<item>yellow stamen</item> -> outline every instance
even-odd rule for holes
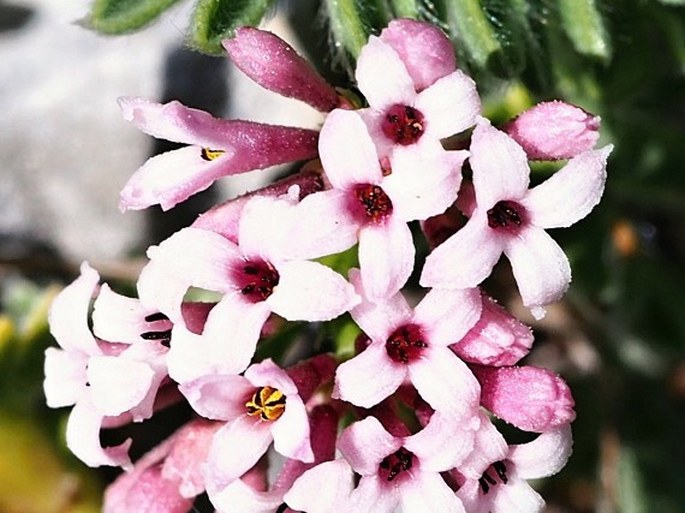
[[[248,415],[253,416],[259,415],[263,421],[275,421],[284,413],[286,404],[286,397],[280,390],[267,386],[257,389],[250,400],[245,403]]]
[[[225,153],[225,151],[223,150],[215,150],[208,148],[202,148],[201,152],[201,156],[203,160],[210,161],[215,160]]]

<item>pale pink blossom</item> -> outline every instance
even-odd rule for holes
[[[209,373],[239,373],[249,365],[265,321],[272,312],[288,320],[324,321],[337,317],[358,303],[359,299],[352,286],[341,276],[322,264],[306,260],[322,256],[319,245],[312,241],[318,235],[299,228],[294,221],[293,201],[289,198],[254,197],[243,208],[239,229],[239,243],[235,244],[218,234],[195,228],[185,228],[147,252],[151,260],[141,274],[138,285],[141,301],[153,305],[178,323],[174,328],[174,340],[169,353],[169,372],[173,379],[182,382]],[[201,335],[184,328],[179,310],[182,299],[191,286],[222,294],[222,298],[210,312]]]
[[[599,138],[600,117],[592,115],[578,107],[561,101],[552,101],[539,103],[522,113],[504,126],[504,131],[522,147],[531,160],[554,160],[571,158],[594,147]]]
[[[357,271],[351,270],[350,279],[363,298],[363,302],[351,311],[352,317],[371,340],[370,344],[358,355],[340,365],[336,374],[334,396],[362,407],[370,408],[392,394],[408,379],[423,398],[435,410],[452,413],[463,418],[470,418],[477,409],[480,389],[471,371],[447,346],[460,338],[476,323],[481,311],[481,299],[478,289],[452,290],[431,289],[413,311],[400,293],[383,302],[375,303],[369,300],[365,292],[365,284]]]
[[[461,181],[461,167],[467,152],[448,152],[438,148],[421,156],[417,154],[408,154],[393,165],[392,172],[384,175],[376,150],[363,122],[356,112],[337,109],[329,114],[322,129],[319,148],[323,167],[333,189],[306,196],[297,207],[300,227],[304,231],[320,234],[316,242],[328,253],[340,252],[359,242],[359,264],[368,295],[379,300],[394,294],[403,286],[413,269],[415,250],[407,222],[428,217],[444,210],[454,201]]]
[[[473,181],[477,206],[465,226],[437,248],[427,257],[421,277],[421,284],[426,287],[459,288],[474,287],[489,275],[494,265],[503,253],[508,257],[524,304],[538,319],[544,315],[544,306],[560,299],[569,286],[571,275],[568,259],[557,243],[546,233],[546,229],[570,226],[587,215],[599,201],[603,192],[606,175],[606,160],[613,146],[584,152],[573,158],[558,172],[541,184],[529,190],[529,169],[526,155],[522,148],[506,134],[492,127],[488,121],[481,117],[472,137],[470,163],[473,173]]]
[[[195,410],[207,419],[224,421],[225,425],[215,434],[208,456],[206,475],[207,488],[214,493],[219,493],[255,465],[273,442],[275,450],[286,457],[307,462],[315,461],[310,442],[310,430],[306,409],[295,385],[286,372],[268,359],[248,367],[243,376],[235,375],[210,375],[181,385],[180,389]]]
[[[315,158],[317,154],[318,131],[299,128],[264,124],[250,121],[217,119],[203,111],[187,107],[176,101],[160,104],[140,98],[123,97],[118,100],[125,119],[144,132],[155,137],[190,145],[152,157],[132,175],[122,191],[120,204],[121,210],[142,209],[158,203],[166,211],[194,194],[207,188],[218,178],[284,163]]]
[[[321,112],[329,112],[338,106],[339,102],[336,90],[321,77],[306,60],[296,53],[294,49],[279,37],[270,32],[251,27],[241,27],[236,29],[234,38],[222,40],[223,45],[234,64],[244,73],[261,86],[284,96],[302,100]]]

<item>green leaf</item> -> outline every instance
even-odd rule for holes
[[[636,455],[634,451],[624,446],[621,452],[618,468],[618,487],[617,485],[619,509],[622,513],[646,513],[651,510],[647,505],[642,477]]]
[[[324,5],[330,24],[330,29],[334,38],[336,48],[341,47],[345,49],[353,58],[357,58],[362,48],[366,43],[370,33],[369,24],[364,21],[366,18],[364,11],[360,3],[355,0],[325,0]]]
[[[558,7],[562,25],[566,34],[571,40],[576,51],[584,55],[602,60],[606,62],[610,60],[612,52],[611,43],[605,28],[603,20],[594,0],[559,0]]]
[[[220,42],[224,39],[232,37],[236,28],[243,26],[257,26],[261,21],[270,7],[274,4],[274,0],[198,0],[193,14],[188,42],[190,46],[198,50],[211,55],[223,55],[223,48]]]
[[[419,2],[416,0],[390,0],[391,5],[394,13],[397,18],[418,18],[419,12]]]
[[[131,32],[139,29],[150,23],[179,0],[95,0],[89,16],[85,21],[85,25],[99,32],[107,34],[121,34]]]

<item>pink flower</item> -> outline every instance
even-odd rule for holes
[[[454,201],[461,179],[461,166],[467,152],[448,152],[440,148],[422,155],[408,154],[394,164],[390,175],[384,175],[376,150],[363,122],[354,111],[334,110],[328,117],[322,129],[320,143],[320,155],[325,172],[333,189],[304,197],[298,206],[301,230],[320,234],[319,241],[323,252],[334,253],[345,250],[359,241],[359,263],[368,296],[379,300],[394,294],[403,286],[413,269],[415,249],[407,222],[428,217],[444,210]]]
[[[429,424],[421,431],[408,437],[395,437],[388,433],[374,417],[368,417],[351,425],[342,434],[339,443],[339,449],[354,471],[361,476],[358,486],[350,494],[349,510],[354,511],[373,511],[377,513],[392,513],[399,504],[405,512],[422,511],[465,512],[464,507],[439,474],[458,465],[472,449],[473,435],[459,427],[458,423],[434,415]]]
[[[139,282],[140,300],[163,311],[173,320],[181,320],[179,309],[183,296],[191,286],[217,292],[224,297],[210,312],[201,335],[191,333],[178,322],[174,329],[174,341],[169,352],[169,372],[174,379],[181,382],[212,372],[232,374],[241,372],[250,364],[263,324],[272,311],[288,320],[322,321],[334,318],[352,308],[359,300],[352,287],[344,278],[324,265],[306,260],[322,256],[318,244],[312,241],[317,235],[301,229],[293,220],[293,204],[290,198],[254,197],[244,206],[240,223],[238,245],[215,233],[194,228],[183,229],[156,247],[149,248],[150,262],[142,272]]]
[[[339,99],[336,90],[319,75],[306,60],[299,56],[291,46],[277,36],[270,32],[250,27],[240,27],[235,32],[235,37],[222,42],[229,56],[236,66],[254,81],[262,86],[283,96],[302,100],[321,112],[328,112],[339,106]]]
[[[352,270],[349,277],[363,298],[362,303],[351,311],[353,319],[371,339],[371,343],[357,356],[340,365],[336,374],[334,396],[365,408],[374,406],[393,393],[408,378],[424,400],[435,410],[452,413],[463,418],[469,418],[476,413],[480,390],[472,373],[460,359],[447,346],[461,337],[474,325],[480,314],[481,304],[479,290],[431,290],[412,311],[402,295],[398,294],[381,303],[372,303],[367,297],[358,273]]]
[[[225,425],[216,433],[208,455],[206,480],[208,491],[219,493],[255,465],[273,441],[275,450],[286,457],[312,463],[314,456],[310,442],[310,428],[304,404],[295,385],[285,372],[268,359],[247,369],[243,376],[233,375],[212,375],[181,385],[180,389],[195,410],[202,416],[208,419],[226,421]]]
[[[600,117],[592,115],[580,108],[570,104],[558,101],[540,103],[527,110],[505,125],[504,131],[522,147],[531,160],[549,160],[568,159],[593,148],[599,138]]]
[[[130,466],[130,461],[127,455],[130,439],[116,447],[102,448],[98,435],[103,424],[123,415],[135,421],[141,421],[151,416],[156,395],[162,381],[166,376],[165,355],[172,325],[166,317],[144,307],[136,300],[119,296],[103,285],[95,302],[93,321],[95,335],[112,337],[112,342],[97,339],[88,327],[88,315],[91,299],[97,290],[99,279],[97,272],[85,263],[81,265],[81,275],[55,298],[50,311],[49,321],[51,332],[61,348],[46,349],[44,389],[48,405],[53,408],[74,405],[67,426],[67,445],[73,453],[88,465]]]
[[[120,98],[119,103],[125,119],[131,122],[139,129],[152,136],[190,145],[183,148],[167,152],[150,158],[129,180],[122,191],[120,205],[121,209],[142,209],[158,203],[166,211],[194,194],[207,188],[218,178],[283,163],[314,158],[317,154],[316,148],[318,135],[316,131],[298,128],[263,124],[249,121],[216,119],[206,112],[186,107],[176,101],[162,105],[139,98]]]
[[[525,152],[516,142],[481,117],[473,134],[470,161],[477,205],[466,225],[432,252],[426,260],[420,283],[427,287],[466,288],[475,286],[488,276],[503,251],[509,259],[524,304],[538,319],[544,315],[544,306],[561,298],[570,283],[571,273],[567,257],[555,241],[546,233],[545,229],[570,226],[587,215],[599,201],[603,192],[606,175],[606,159],[613,146],[584,152],[570,160],[565,167],[543,183],[529,190],[529,169]]]
[[[571,453],[572,444],[571,430],[569,425],[541,434],[534,440],[525,444],[508,446],[502,437],[488,421],[481,424],[481,429],[476,438],[476,447],[470,461],[458,468],[462,473],[457,475],[460,486],[456,494],[463,503],[469,513],[509,513],[513,512],[540,513],[544,506],[544,499],[527,483],[527,479],[535,479],[552,475],[559,471],[566,463]]]

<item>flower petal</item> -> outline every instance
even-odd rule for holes
[[[362,476],[371,476],[377,473],[379,465],[383,459],[397,450],[402,446],[402,439],[394,437],[384,429],[380,422],[375,417],[369,416],[360,421],[355,422],[345,429],[341,435],[338,444],[339,449],[354,471]]]
[[[480,317],[482,305],[479,289],[473,288],[471,289],[431,289],[415,308],[413,320],[427,330],[430,345],[437,346],[446,346],[457,341],[473,327]]]
[[[403,381],[406,375],[406,368],[402,365],[394,362],[388,357],[384,343],[373,343],[357,356],[341,364],[336,372],[334,396],[362,407],[368,408],[377,404],[394,392]]]
[[[92,317],[94,334],[99,338],[110,342],[121,343],[146,342],[140,335],[150,330],[150,323],[145,320],[146,315],[153,313],[137,299],[124,296],[113,292],[107,284],[103,284],[95,301]],[[166,329],[171,329],[171,322],[162,320],[155,323],[155,327],[162,331]]]
[[[381,481],[377,475],[362,477],[356,488],[351,493],[348,511],[382,513],[391,513],[395,511],[399,501],[399,495],[397,487],[387,487],[385,482]]]
[[[438,80],[432,85],[420,93],[416,99],[414,107],[426,117],[426,126],[424,136],[442,139],[461,132],[474,125],[480,112],[481,106],[475,83],[472,79],[461,71],[458,70]]]
[[[567,289],[571,280],[571,270],[567,257],[559,246],[544,230],[532,226],[520,231],[517,237],[507,239],[504,251],[511,263],[512,270],[525,307],[531,308],[536,319],[544,316],[544,309],[540,313],[541,307],[560,299]]]
[[[124,357],[102,356],[96,356],[89,359],[87,374],[94,406],[105,416],[117,416],[131,409],[143,400],[152,386],[154,375],[153,369],[146,362],[130,360]]]
[[[337,273],[331,269],[319,263],[307,261],[291,261],[280,264],[277,269],[279,273],[279,282],[272,295],[265,301],[275,313],[289,320],[323,321],[332,319],[349,310],[359,302],[360,298],[354,291],[353,286]]]
[[[245,371],[244,375],[254,387],[265,387],[267,386],[278,389],[286,395],[298,396],[298,389],[288,373],[277,365],[269,358],[260,362],[252,365]]]
[[[425,287],[456,288],[469,288],[477,286],[491,273],[492,269],[501,256],[504,244],[503,238],[489,229],[485,212],[476,212],[466,225],[431,252],[426,259],[419,284]]]
[[[399,487],[402,511],[411,512],[423,511],[453,513],[467,513],[459,499],[449,487],[438,473],[420,471],[413,474],[412,478],[404,481]]]
[[[87,380],[86,369],[88,361],[88,356],[82,353],[73,351],[67,351],[49,346],[45,351],[44,372],[45,376],[43,387],[46,398],[47,405],[52,408],[57,408],[72,405],[77,402],[86,390],[86,384]]]
[[[375,36],[371,36],[361,51],[357,61],[357,66],[355,75],[359,90],[363,93],[370,106],[378,110],[383,110],[395,104],[412,105],[416,93],[412,79],[399,56],[392,47]]]
[[[306,511],[310,513],[328,513],[332,511],[341,511],[349,502],[349,496],[353,489],[353,472],[346,460],[342,459],[324,462],[307,471],[295,481],[283,498],[289,507],[298,511]]]
[[[521,203],[529,211],[531,223],[542,228],[552,228],[567,227],[588,215],[599,202],[603,193],[606,176],[606,160],[613,147],[609,145],[602,149],[584,152],[573,158],[561,169],[541,184],[530,190]]]
[[[570,425],[566,425],[542,434],[532,441],[525,444],[511,446],[508,458],[516,465],[516,473],[524,479],[533,479],[550,476],[558,472],[566,463],[572,452],[572,434]]]
[[[294,459],[308,463],[314,461],[314,455],[311,447],[309,422],[305,406],[300,397],[296,394],[289,394],[286,398],[285,410],[281,416],[272,424],[272,432],[274,444],[274,449],[279,453],[288,458]]]
[[[415,249],[410,229],[404,221],[392,216],[382,225],[374,225],[370,224],[362,228],[360,232],[358,254],[361,275],[367,297],[372,301],[381,301],[394,295],[405,285],[414,267]]]
[[[475,429],[478,425],[477,416],[470,422],[466,419],[460,421],[452,416],[436,411],[432,415],[428,424],[419,432],[405,439],[403,446],[420,458],[422,470],[433,472],[440,472],[452,469],[460,465],[473,449]]]
[[[256,387],[242,376],[234,375],[209,375],[179,385],[179,389],[196,412],[203,417],[212,420],[231,421],[246,414],[245,402],[253,394]]]
[[[530,171],[525,152],[516,142],[504,133],[492,127],[489,121],[480,117],[472,136],[470,164],[473,171],[473,180],[478,208],[488,210],[500,200],[517,200],[523,197],[528,188]]]
[[[208,490],[211,503],[216,507],[218,512],[230,512],[238,510],[242,513],[272,513],[276,511],[283,501],[282,495],[282,491],[258,491],[246,483],[241,479],[236,479],[225,487],[217,490]]]
[[[437,80],[453,72],[456,67],[456,60],[453,47],[448,37],[438,28],[431,24],[409,19],[397,19],[391,21],[385,29],[380,33],[380,39],[394,50],[400,57],[413,81],[415,90],[420,91],[431,85]]]
[[[279,37],[269,32],[250,27],[240,27],[235,32],[235,37],[222,42],[231,59],[240,70],[261,86],[284,96],[301,100],[323,112],[329,112],[338,105],[338,96],[334,88],[321,77],[306,60],[296,53],[294,49]]]
[[[347,110],[336,109],[328,115],[322,127],[319,143],[319,153],[323,168],[333,187],[338,188],[346,188],[352,185],[363,183],[377,184],[382,180],[382,174],[375,147],[364,122],[356,112]]]

